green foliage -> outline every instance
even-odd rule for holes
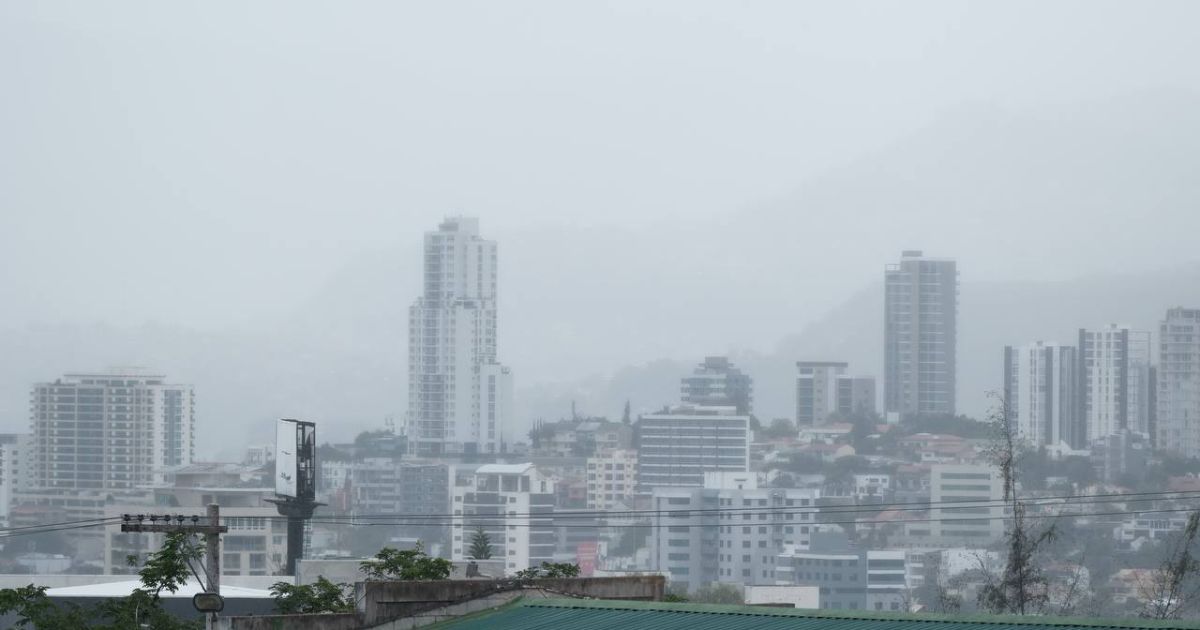
[[[565,578],[577,577],[580,572],[580,568],[578,564],[570,563],[555,563],[543,562],[539,567],[531,567],[516,573],[517,579],[542,579]]]
[[[776,418],[771,422],[770,426],[759,431],[760,435],[769,439],[789,438],[793,438],[797,436],[797,429],[793,422],[786,418]]]
[[[87,608],[69,604],[54,605],[45,594],[46,588],[30,585],[16,589],[0,589],[0,614],[14,613],[17,618],[15,628],[35,630],[57,630],[65,628],[85,628],[95,630],[122,630],[142,627],[154,630],[193,630],[200,627],[200,622],[177,619],[162,609],[159,595],[164,590],[175,592],[186,582],[191,572],[187,562],[199,560],[203,550],[188,534],[174,533],[168,534],[161,549],[151,554],[139,572],[142,587],[134,590],[128,598],[109,599]]]
[[[369,580],[441,580],[449,577],[453,565],[447,559],[428,556],[419,543],[415,549],[403,551],[388,547],[381,549],[372,559],[360,563],[360,570]]]
[[[742,589],[732,584],[717,583],[703,585],[690,594],[689,599],[694,603],[731,604],[742,605],[744,601]]]
[[[490,539],[481,526],[476,529],[472,536],[470,548],[470,557],[477,560],[491,559],[493,554]]]
[[[270,589],[279,614],[308,614],[352,612],[355,608],[352,586],[344,583],[334,583],[320,575],[315,584],[296,585],[286,582],[276,582]]]
[[[985,439],[994,437],[994,428],[992,423],[979,421],[966,416],[934,415],[926,415],[907,419],[901,424],[904,431],[909,434],[926,432],[924,433],[947,434],[969,439]]]
[[[688,598],[684,595],[668,592],[670,593],[665,594],[662,600],[664,602],[669,602],[678,603],[689,602]]]

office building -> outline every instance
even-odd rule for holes
[[[1160,352],[1156,378],[1157,392],[1154,439],[1156,448],[1188,457],[1200,457],[1200,309],[1171,308],[1160,325]]]
[[[1003,482],[999,469],[989,465],[951,464],[934,464],[930,469],[931,502],[935,507],[931,508],[928,530],[933,540],[940,544],[962,544],[983,546],[999,540],[1004,532]],[[925,523],[919,527],[925,530]]]
[[[161,482],[169,468],[190,464],[194,456],[194,396],[192,386],[167,383],[165,376],[126,370],[94,374],[70,374],[53,382],[34,385],[32,393],[33,461],[32,487],[63,490],[127,490],[143,485]]]
[[[696,367],[692,374],[681,378],[681,401],[684,405],[703,406],[732,406],[740,416],[752,414],[753,398],[753,380],[737,368],[725,357],[706,357],[703,363]]]
[[[457,467],[452,471],[453,484],[450,490],[453,517],[451,549],[453,561],[470,560],[472,536],[481,528],[488,536],[494,558],[504,560],[506,573],[510,575],[518,571],[553,561],[557,539],[553,518],[555,506],[555,481],[539,472],[532,463],[519,464],[491,464],[480,466]]]
[[[1015,428],[1019,437],[1033,447],[1066,445],[1073,448],[1086,448],[1085,430],[1081,424],[1080,366],[1077,348],[1040,342],[1019,346],[1006,346],[1004,353],[1004,396],[1010,421]]]
[[[750,585],[775,584],[776,557],[783,551],[798,548],[807,549],[816,518],[815,504],[820,492],[812,489],[760,488],[756,473],[710,473],[700,488],[655,488],[652,497],[653,513],[650,543],[656,570],[668,573],[672,584],[686,590],[716,582]]]
[[[749,416],[737,414],[735,407],[688,407],[684,406],[667,412],[640,416],[635,426],[635,442],[638,453],[638,486],[640,492],[648,492],[655,487],[702,487],[704,480],[704,473],[712,471],[743,472],[749,470],[749,447],[750,439]]]
[[[478,219],[453,216],[440,223],[438,231],[426,233],[424,243],[424,293],[410,309],[409,346],[409,410],[407,418],[407,435],[410,452],[422,456],[487,454],[501,452],[505,426],[511,415],[512,377],[510,370],[497,362],[497,245],[480,237]]]
[[[918,415],[954,415],[956,410],[956,362],[958,275],[955,260],[925,258],[921,251],[904,251],[900,263],[887,266],[885,273],[885,361],[884,388],[885,412],[899,413],[903,417]]]
[[[32,436],[28,434],[0,434],[0,526],[9,527],[9,514],[17,492],[28,488],[32,470],[31,466]]]
[[[1088,443],[1125,431],[1149,436],[1154,410],[1152,406],[1154,372],[1151,367],[1151,341],[1149,332],[1132,330],[1128,327],[1113,324],[1101,329],[1081,329],[1079,333],[1079,351],[1081,359],[1083,406],[1083,423]]]
[[[873,417],[877,415],[876,396],[876,382],[874,377],[863,376],[839,375],[836,380],[837,397],[836,402],[836,413],[843,418],[866,417]]]

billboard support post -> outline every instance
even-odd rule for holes
[[[306,521],[311,518],[316,508],[324,504],[315,502],[316,472],[315,423],[289,419],[282,419],[277,422],[276,467],[276,499],[268,501],[276,505],[279,514],[287,518],[287,554],[286,573],[295,577],[297,560],[303,556],[304,526]]]

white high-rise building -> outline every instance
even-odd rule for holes
[[[471,559],[472,537],[481,529],[487,535],[493,558],[505,560],[505,573],[510,574],[553,560],[557,540],[553,520],[556,499],[554,479],[539,472],[533,463],[517,464],[493,464],[455,467],[450,473],[450,503],[454,516],[451,527],[451,558],[456,561]]]
[[[737,414],[735,407],[691,407],[683,406],[664,413],[641,415],[635,425],[635,440],[638,456],[638,490],[647,492],[657,487],[702,487],[705,474],[711,472],[743,472],[749,470],[750,417]]]
[[[1101,329],[1081,329],[1079,335],[1079,348],[1082,370],[1083,421],[1086,428],[1086,438],[1089,443],[1125,431],[1149,436],[1152,415],[1151,402],[1152,398],[1151,339],[1149,331],[1132,330],[1128,327],[1113,324]]]
[[[1173,308],[1169,310],[1160,327],[1160,355],[1157,373],[1157,408],[1155,434],[1155,446],[1159,449],[1177,453],[1189,457],[1200,457],[1200,309]]]
[[[414,454],[427,456],[501,452],[505,425],[511,414],[512,386],[511,371],[497,362],[497,243],[481,238],[477,218],[453,217],[444,220],[437,231],[426,233],[424,243],[424,293],[410,309],[409,350],[409,410],[407,419],[409,448]]]
[[[53,382],[34,385],[32,393],[33,462],[31,487],[40,489],[79,490],[123,490],[154,483],[162,483],[167,469],[192,463],[194,456],[194,393],[191,385],[167,384],[165,377],[134,370],[120,370],[94,374],[69,374]]]
[[[956,361],[958,274],[955,260],[925,258],[921,251],[904,251],[900,263],[887,266],[885,273],[885,354],[884,389],[885,411],[905,416],[924,415],[954,415],[956,407]]]
[[[1019,437],[1036,447],[1065,444],[1074,448],[1086,448],[1083,428],[1080,424],[1080,383],[1077,351],[1075,347],[1040,342],[1005,349],[1004,393],[1010,420],[1016,428]]]
[[[810,361],[796,362],[797,369],[796,386],[796,424],[799,429],[818,426],[825,423],[831,415],[838,411],[839,378],[845,374],[848,364],[844,362]]]

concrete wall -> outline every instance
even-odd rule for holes
[[[780,605],[806,609],[820,609],[820,590],[818,586],[776,585],[746,585],[744,589],[744,602],[748,605]]]
[[[248,617],[220,617],[215,628],[219,630],[358,630],[363,627],[357,614],[349,613],[345,614],[296,615],[279,615]]]

